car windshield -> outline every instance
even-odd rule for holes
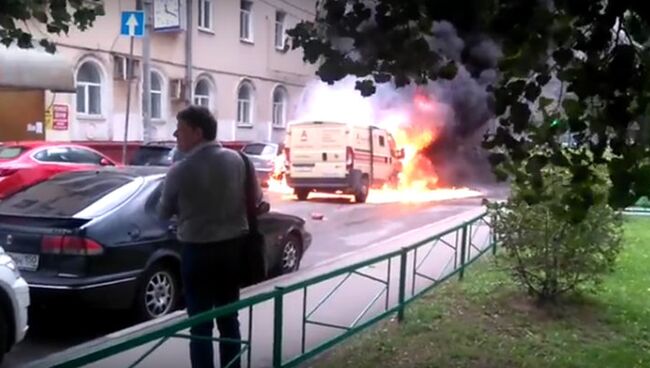
[[[4,147],[0,146],[0,160],[6,160],[18,158],[19,156],[27,150],[25,147],[19,146],[8,146]]]
[[[0,202],[0,214],[7,215],[49,217],[71,217],[89,219],[101,216],[125,201],[141,187],[144,180],[140,177],[136,177],[117,171],[85,171],[60,174],[17,193]]]
[[[161,146],[146,146],[139,148],[130,162],[130,165],[139,166],[170,166],[172,163],[172,155],[169,153],[173,150],[167,147]]]
[[[275,148],[273,145],[261,144],[250,144],[246,146],[245,146],[243,150],[243,152],[249,155],[264,156],[274,155],[275,153]]]

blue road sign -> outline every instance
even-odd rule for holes
[[[123,11],[121,14],[121,35],[126,36],[137,37],[141,37],[144,35],[145,25],[145,19],[143,11]]]

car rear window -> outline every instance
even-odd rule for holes
[[[167,147],[153,146],[149,147],[142,147],[137,150],[130,162],[130,165],[137,166],[170,166],[172,163],[172,158],[170,153],[172,149]]]
[[[28,149],[24,148],[26,147],[16,146],[10,146],[4,147],[0,146],[0,160],[13,159],[17,158]]]
[[[251,144],[244,147],[243,152],[250,155],[257,155],[264,156],[271,155],[275,154],[275,147],[271,145],[259,144]]]
[[[144,181],[142,178],[129,175],[120,172],[102,171],[86,171],[60,174],[17,193],[0,202],[0,214],[20,216],[59,217],[73,217],[91,219],[102,215],[121,204],[138,190]]]

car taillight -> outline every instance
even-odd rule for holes
[[[346,156],[346,169],[349,171],[353,169],[354,165],[354,152],[352,148],[353,147],[347,147]]]
[[[17,169],[1,168],[0,169],[0,177],[3,177],[12,175],[17,172]]]
[[[41,253],[46,254],[82,255],[98,255],[103,253],[103,247],[98,243],[91,239],[74,236],[46,236],[42,238],[41,247]]]

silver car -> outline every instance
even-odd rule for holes
[[[9,351],[13,346],[23,340],[28,328],[28,307],[30,303],[29,286],[20,274],[19,268],[24,260],[25,255],[19,254],[14,255],[15,259],[0,246],[0,364],[2,361],[5,353]],[[0,239],[0,245],[13,241],[10,234],[4,239]]]
[[[250,159],[254,166],[259,180],[262,185],[266,185],[270,179],[275,177],[277,179],[281,176],[284,171],[284,164],[282,156],[283,147],[281,144],[268,142],[256,142],[247,144],[242,148],[242,152],[246,154]]]

